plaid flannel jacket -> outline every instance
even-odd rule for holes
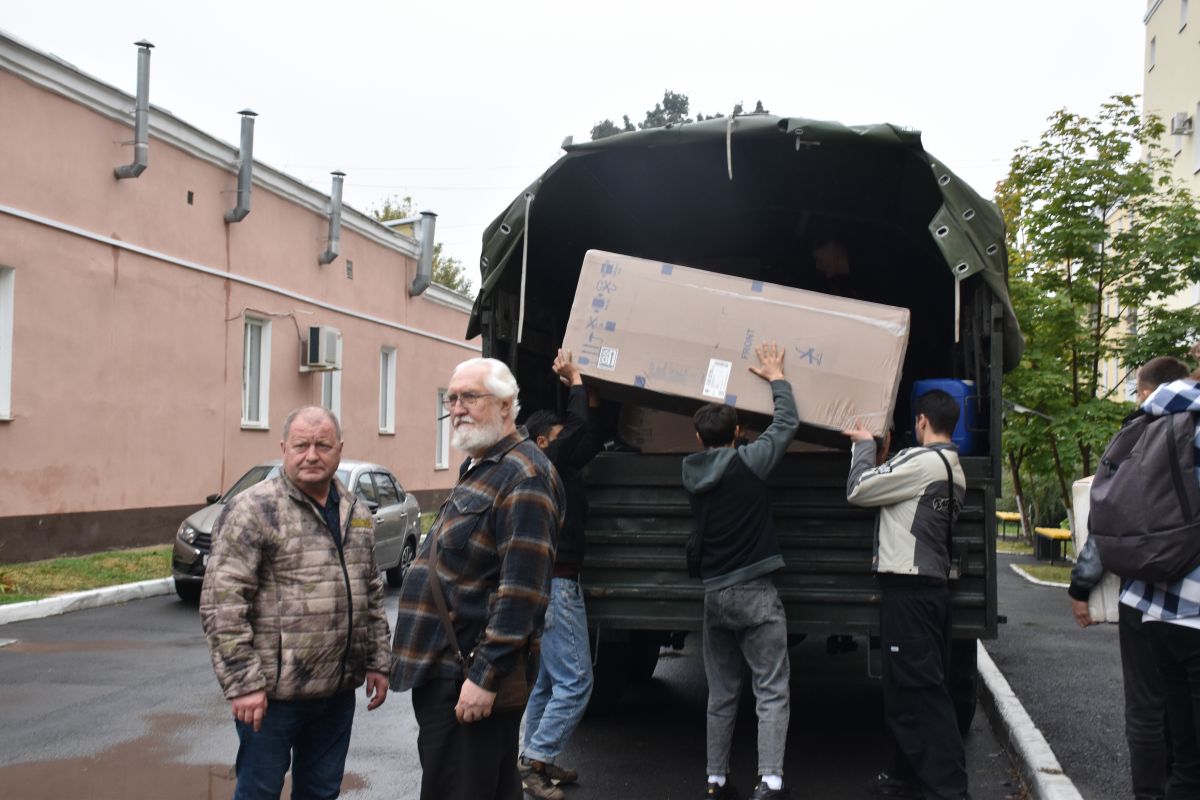
[[[1200,566],[1182,578],[1169,584],[1161,583],[1150,584],[1137,580],[1126,581],[1121,593],[1121,602],[1141,610],[1147,617],[1168,622],[1200,617]],[[1200,383],[1189,379],[1182,379],[1158,387],[1142,405],[1143,411],[1154,416],[1189,412],[1200,413]],[[1200,482],[1200,420],[1193,441],[1196,467],[1194,476]]]
[[[502,677],[511,671],[526,641],[539,637],[549,596],[556,538],[564,517],[565,499],[560,477],[538,447],[521,432],[512,434],[495,445],[480,461],[463,463],[458,480],[407,574],[401,590],[393,647],[392,690],[405,691],[436,678],[457,678],[462,674],[444,631],[428,583],[430,543],[437,536],[438,574],[460,645],[473,655],[469,676],[478,685],[494,692]]]

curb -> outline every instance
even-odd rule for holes
[[[174,589],[174,579],[169,577],[60,595],[39,600],[0,606],[0,625],[17,622],[43,618],[80,610],[110,605],[172,593]]]
[[[1050,581],[1044,581],[1033,577],[1020,568],[1019,564],[1010,562],[1009,567],[1019,576],[1026,581],[1033,584],[1043,586],[1067,589],[1070,584]]]
[[[991,658],[982,642],[978,642],[979,697],[996,734],[1007,747],[1017,763],[1032,795],[1037,800],[1083,800],[1082,796],[1063,769],[1043,735],[1033,722],[1008,683]]]

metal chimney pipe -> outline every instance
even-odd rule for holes
[[[225,213],[224,217],[226,222],[231,223],[239,222],[247,216],[251,209],[250,205],[253,161],[253,138],[254,118],[258,115],[253,111],[247,108],[239,112],[242,116],[240,133],[239,166],[237,189],[237,205]]]
[[[410,296],[417,296],[421,294],[428,288],[432,281],[432,263],[435,246],[435,230],[437,214],[431,211],[421,211],[420,231],[421,247],[417,273],[409,288]]]
[[[136,178],[148,167],[148,103],[151,49],[155,46],[145,39],[135,43],[138,48],[138,65],[137,88],[135,103],[135,118],[134,159],[132,163],[115,168],[114,173],[117,179]]]
[[[331,207],[327,248],[319,257],[319,265],[326,265],[335,260],[339,254],[341,211],[342,213],[342,190],[345,173],[340,171],[332,171],[333,180],[331,194]]]

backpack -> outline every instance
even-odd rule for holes
[[[1195,475],[1194,439],[1196,419],[1192,413],[1175,413],[1160,417],[1137,415],[1120,430],[1105,449],[1090,491],[1089,538],[1095,542],[1103,568],[1122,577],[1155,583],[1176,581],[1200,564],[1200,486]]]

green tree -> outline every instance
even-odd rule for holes
[[[1005,447],[1016,495],[1022,497],[1021,475],[1055,475],[1066,509],[1071,507],[1069,485],[1076,476],[1092,474],[1099,453],[1130,408],[1112,390],[1098,397],[1105,360],[1116,358],[1127,371],[1155,355],[1184,355],[1197,333],[1197,313],[1169,311],[1163,302],[1200,277],[1200,214],[1190,193],[1172,180],[1161,144],[1164,127],[1156,118],[1142,119],[1133,96],[1113,96],[1092,119],[1062,109],[1051,116],[1041,140],[1015,151],[1007,178],[997,187],[997,199],[1008,225],[1010,294],[1028,341],[1022,364],[1005,377],[1005,397],[1031,413],[1006,413]]]
[[[591,140],[597,140],[620,133],[643,129],[662,127],[669,124],[680,124],[694,121],[690,116],[690,102],[687,95],[669,90],[664,91],[663,99],[645,113],[645,119],[635,128],[628,115],[623,115],[623,126],[618,126],[610,119],[605,119],[593,126],[591,130]],[[724,117],[722,113],[706,116],[700,112],[695,118],[695,122]],[[743,114],[743,106],[740,102],[735,105],[732,113],[735,116]],[[754,113],[768,113],[760,100],[756,104]]]
[[[470,296],[474,294],[474,288],[460,259],[443,254],[443,243],[437,242],[434,247],[432,263],[432,281],[459,294]],[[412,217],[417,215],[416,205],[410,196],[400,197],[393,195],[385,199],[379,207],[370,209],[372,216],[381,222]]]

